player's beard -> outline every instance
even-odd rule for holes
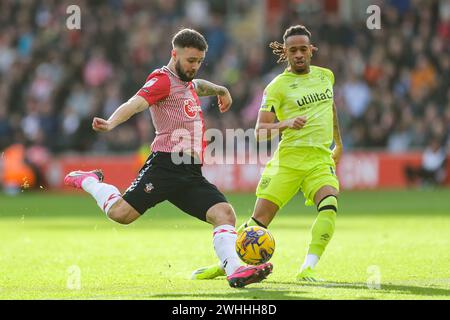
[[[180,61],[177,61],[175,65],[175,67],[177,74],[182,81],[189,82],[193,80],[195,76],[195,72],[192,77],[189,77],[182,69]]]
[[[297,74],[304,74],[308,72],[309,72],[309,68],[311,60],[307,57],[306,56],[303,60],[303,64],[299,65],[296,63],[296,59],[289,59],[289,63],[291,70]]]
[[[296,62],[293,62],[290,64],[292,69],[298,74],[303,74],[307,72],[309,68],[309,62],[305,61],[302,66],[299,66],[294,63]]]

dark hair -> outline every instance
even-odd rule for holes
[[[287,38],[294,35],[304,35],[308,37],[308,39],[311,39],[311,33],[305,26],[301,25],[297,25],[287,28],[283,36],[284,43],[286,43]],[[284,52],[284,44],[279,43],[278,41],[274,41],[269,44],[269,47],[273,49],[274,54],[279,56],[277,63],[284,62],[288,59],[287,58]]]
[[[208,47],[206,40],[203,35],[196,31],[197,30],[189,29],[185,28],[176,33],[172,39],[172,43],[173,47],[183,48],[188,47],[196,48],[201,51],[207,51]]]

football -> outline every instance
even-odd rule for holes
[[[252,226],[244,229],[238,236],[236,243],[236,250],[241,260],[248,264],[254,265],[258,265],[269,261],[272,256],[274,252],[275,246],[275,242],[274,238],[270,232],[266,229],[258,226]]]

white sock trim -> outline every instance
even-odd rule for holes
[[[107,214],[110,208],[121,198],[121,194],[119,190],[115,186],[108,184],[100,182],[92,177],[88,177],[83,180],[82,184],[82,188],[93,196],[96,201],[98,206]]]

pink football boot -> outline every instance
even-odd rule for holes
[[[273,266],[270,262],[255,266],[242,266],[237,269],[233,274],[227,277],[227,279],[231,287],[235,287],[240,288],[252,283],[260,282],[263,280],[272,272]]]
[[[88,177],[92,177],[101,182],[103,181],[104,176],[101,170],[95,169],[97,170],[87,171],[73,171],[66,175],[64,179],[64,184],[68,186],[71,186],[78,189],[82,188],[82,181]]]

